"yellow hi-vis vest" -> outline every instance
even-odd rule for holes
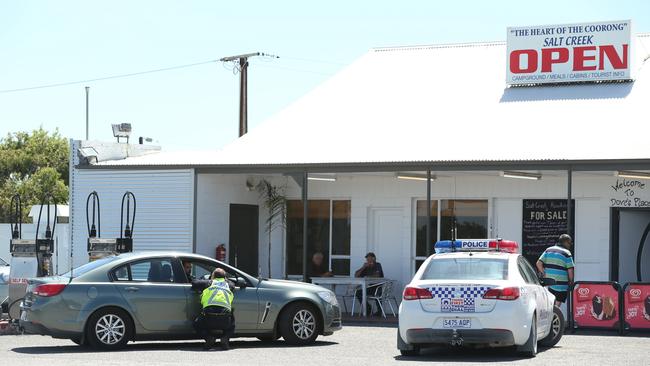
[[[201,303],[203,309],[209,306],[219,306],[231,310],[232,304],[234,296],[226,280],[222,278],[212,280],[211,286],[203,290],[201,294]]]

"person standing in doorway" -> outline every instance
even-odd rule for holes
[[[383,269],[380,263],[377,262],[376,255],[372,252],[368,252],[365,257],[366,261],[361,268],[358,269],[355,273],[355,277],[377,277],[381,278],[384,277]],[[374,285],[369,285],[366,289],[368,296],[380,296],[381,287],[378,283]],[[359,302],[362,303],[362,294],[361,287],[355,291],[355,295]],[[370,303],[366,303],[366,314],[371,314],[371,307]],[[380,313],[378,309],[373,315],[378,316]]]
[[[570,288],[573,284],[574,278],[574,263],[571,251],[572,243],[572,238],[567,234],[563,234],[559,237],[558,244],[547,248],[542,254],[536,263],[537,269],[541,278],[547,277],[555,280],[556,284],[549,287],[549,291],[556,297],[555,305],[559,306],[566,301],[567,295]]]

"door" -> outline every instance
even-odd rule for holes
[[[650,235],[646,237],[645,243],[641,243],[644,232],[650,223],[650,211],[643,209],[621,209],[619,214],[618,233],[618,272],[617,281],[622,284],[629,282],[637,282],[637,264],[639,251],[639,247],[643,244],[643,249],[641,252],[641,281],[650,281]]]
[[[168,332],[179,334],[184,334],[193,332],[192,324],[189,318],[185,284],[178,280],[179,276],[174,270],[173,260],[169,258],[156,258],[132,262],[119,267],[112,272],[115,286],[131,308],[132,313],[138,322],[148,331],[153,333]]]
[[[257,288],[250,283],[245,287],[237,287],[233,292],[234,297],[232,307],[235,319],[235,333],[240,334],[253,333],[257,330],[259,315],[259,310]],[[189,274],[191,278],[199,279],[203,279],[210,276],[214,269],[218,267],[222,268],[226,271],[228,279],[236,283],[236,277],[242,277],[232,268],[221,265],[216,262],[209,262],[188,258],[181,258],[183,265],[187,265],[191,268]],[[202,307],[200,301],[201,296],[199,291],[192,290],[191,285],[186,285],[186,294],[188,299],[190,319],[194,319],[200,314]]]
[[[229,240],[229,263],[239,269],[253,276],[258,276],[259,236],[259,207],[256,205],[230,204],[230,211]]]
[[[373,209],[371,216],[372,217],[371,240],[369,244],[369,250],[374,250],[379,263],[384,262],[382,266],[383,271],[386,278],[397,281],[393,287],[393,293],[399,300],[401,291],[404,285],[402,275],[402,266],[389,265],[389,263],[408,263],[408,260],[401,260],[403,247],[402,243],[403,225],[402,208],[384,208],[380,209]]]
[[[534,301],[536,304],[537,329],[540,337],[545,336],[550,330],[553,312],[553,302],[549,301],[548,292],[541,284],[538,279],[536,271],[533,268],[523,256],[519,256],[517,262],[519,271],[525,282],[525,286],[521,286],[526,290],[521,296],[528,296],[528,301]]]

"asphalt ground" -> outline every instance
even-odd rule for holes
[[[535,359],[522,358],[511,349],[483,349],[445,348],[425,351],[420,357],[403,357],[395,347],[396,331],[395,327],[367,326],[347,326],[342,330],[329,337],[319,337],[314,345],[306,347],[289,347],[281,340],[273,342],[264,342],[254,339],[235,339],[231,342],[233,349],[226,351],[203,351],[201,342],[152,342],[130,343],[124,350],[112,352],[98,352],[88,348],[78,346],[69,341],[34,335],[0,336],[0,364],[13,366],[134,365],[140,366],[193,364],[198,365],[366,365],[409,365],[417,362],[455,364],[482,364],[489,362],[512,364],[547,365],[650,365],[650,334],[632,334],[622,337],[614,333],[602,332],[597,333],[582,331],[576,334],[566,334],[558,345],[550,349],[542,349]]]

